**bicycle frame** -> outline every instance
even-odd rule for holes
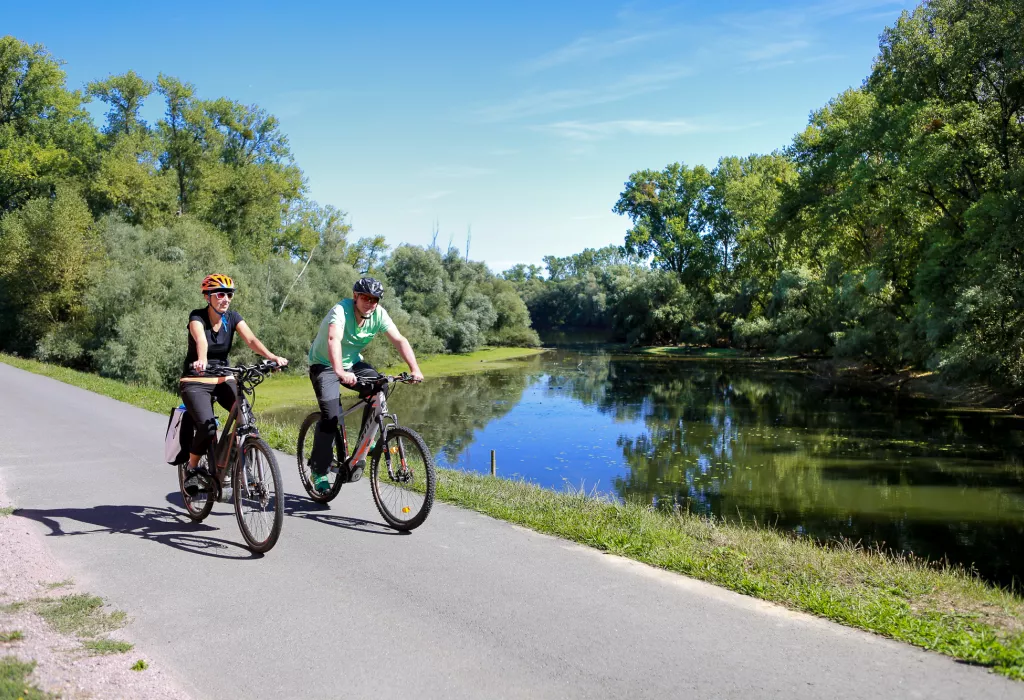
[[[344,418],[361,408],[369,407],[371,412],[366,422],[365,430],[349,459],[352,464],[364,459],[368,456],[375,437],[380,431],[382,439],[386,439],[387,428],[384,421],[389,420],[393,425],[398,425],[397,416],[388,413],[385,393],[382,389],[370,397],[362,398],[351,407],[342,411],[339,417],[339,426],[341,430],[344,452],[348,455],[348,447],[347,432],[344,422]]]
[[[214,448],[214,466],[219,474],[227,470],[234,452],[234,448],[241,449],[242,443],[247,435],[254,433],[258,435],[254,417],[250,406],[241,388],[241,382],[234,377],[230,377],[226,383],[232,383],[235,396],[235,400],[226,418],[224,427],[216,440]],[[225,440],[225,436],[229,436],[233,439]]]

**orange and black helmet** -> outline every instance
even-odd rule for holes
[[[202,280],[201,289],[203,294],[207,294],[216,291],[224,290],[225,291],[235,291],[235,285],[232,278],[223,274],[215,273],[207,276]]]

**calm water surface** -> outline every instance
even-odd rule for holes
[[[841,537],[974,567],[986,578],[1005,584],[1024,577],[1024,419],[998,414],[944,410],[936,405],[824,388],[807,376],[738,364],[657,359],[557,351],[519,361],[514,369],[427,381],[421,386],[399,388],[389,402],[402,421],[422,432],[441,466],[488,473],[491,449],[496,451],[499,476],[520,477],[557,490],[568,486],[737,520],[752,521],[825,539]],[[276,419],[299,422],[309,406],[276,412]]]

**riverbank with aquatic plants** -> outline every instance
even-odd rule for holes
[[[984,666],[1014,678],[1024,679],[1024,600],[1017,590],[999,589],[962,569],[864,548],[849,542],[824,542],[777,531],[756,522],[732,524],[673,509],[658,508],[647,502],[610,500],[592,493],[547,490],[525,482],[445,469],[439,470],[438,499],[603,551],[719,585],[726,588]],[[177,396],[164,390],[138,386],[3,354],[1,361],[162,414],[179,401]],[[297,426],[261,423],[261,431],[277,449],[294,454]],[[464,364],[482,370],[489,364],[479,355]],[[268,387],[280,380],[272,379],[259,389],[262,404]]]
[[[962,410],[968,409],[1019,414],[1024,412],[1024,390],[1018,387],[995,386],[989,383],[964,379],[956,381],[938,372],[905,368],[887,371],[866,362],[792,354],[788,355],[689,345],[677,346],[633,347],[610,344],[603,347],[606,351],[687,361],[766,365],[786,371],[804,373],[822,385],[851,387],[866,393],[884,394],[894,400],[907,399],[923,399],[933,401]]]

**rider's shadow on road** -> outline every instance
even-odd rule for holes
[[[251,552],[242,544],[199,534],[218,530],[210,525],[191,522],[182,512],[169,508],[132,505],[100,505],[88,508],[62,508],[45,510],[33,509],[17,509],[13,515],[40,522],[51,530],[46,536],[66,536],[108,534],[128,534],[188,552],[217,558],[236,559],[256,558],[262,556]],[[74,521],[87,527],[70,527],[67,521]]]
[[[313,501],[286,493],[284,497],[285,505],[284,510],[285,514],[290,516],[313,521],[353,531],[384,535],[408,535],[410,532],[402,532],[394,530],[383,523],[374,522],[356,518],[331,514],[329,505],[317,503]]]

